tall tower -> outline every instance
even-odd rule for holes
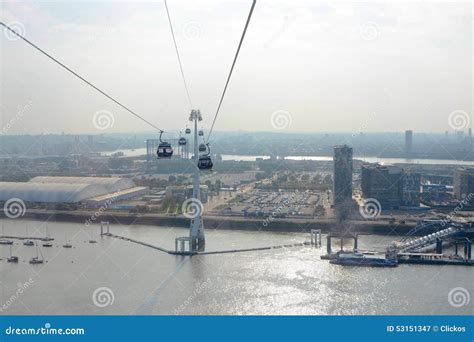
[[[413,131],[411,130],[406,130],[405,133],[405,157],[407,157],[408,158],[412,156],[413,140]]]
[[[196,210],[195,214],[191,217],[190,228],[190,246],[192,251],[196,251],[203,248],[205,244],[204,226],[202,216],[203,207],[200,194],[200,171],[198,167],[199,154],[198,145],[198,121],[202,121],[202,117],[199,110],[192,110],[190,115],[189,120],[194,123],[194,144],[193,163],[194,167],[193,178],[193,193],[192,197]]]
[[[335,208],[341,204],[346,203],[352,199],[352,183],[353,161],[353,152],[352,148],[346,145],[334,147],[334,154],[333,158],[334,162],[333,193],[333,204]]]

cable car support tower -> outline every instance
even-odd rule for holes
[[[194,122],[193,168],[193,184],[192,203],[194,207],[193,215],[191,216],[190,229],[190,251],[193,252],[203,249],[205,244],[204,226],[202,217],[203,207],[200,194],[200,171],[198,167],[199,156],[198,145],[199,147],[198,138],[198,121],[202,121],[201,111],[193,109],[190,114],[189,121]]]

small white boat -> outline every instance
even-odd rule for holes
[[[65,240],[66,240],[65,244],[62,246],[65,248],[71,248],[73,247],[71,243],[67,240],[67,234]]]
[[[41,252],[39,249],[39,247],[36,243],[36,256],[31,258],[29,262],[31,264],[42,264],[44,262],[43,259]],[[41,257],[40,259],[40,255],[41,253]]]
[[[8,262],[17,263],[18,263],[19,259],[17,256],[13,256],[12,253],[12,246],[10,246],[10,255],[7,259]]]

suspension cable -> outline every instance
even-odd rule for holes
[[[71,69],[52,56],[30,41],[2,22],[0,24],[12,33],[46,56],[53,61],[72,74],[97,91],[133,115],[149,125],[154,128],[161,132],[165,132],[164,131],[141,116],[134,111],[103,91]]]
[[[222,94],[220,100],[219,104],[212,123],[206,142],[208,143],[212,132],[223,101],[229,82],[235,65],[239,54],[240,49],[242,45],[247,29],[250,22],[253,11],[256,4],[256,0],[253,0],[253,2],[246,22],[240,41],[233,61],[227,80]]]
[[[186,80],[183,67],[182,64],[177,43],[175,36],[173,27],[170,15],[166,0],[164,0],[164,2],[167,14],[169,24],[173,40],[176,53],[181,73],[182,78],[187,96],[190,107],[191,108],[193,108],[192,101],[190,95],[188,86]]]

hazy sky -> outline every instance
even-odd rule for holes
[[[471,2],[366,2],[342,2],[258,0],[253,17],[216,126],[216,130],[276,130],[281,123],[288,131],[400,131],[407,129],[419,131],[453,131],[449,116],[454,110],[472,114],[472,80],[473,12]],[[1,21],[9,24],[64,63],[160,127],[166,129],[178,129],[186,124],[190,108],[186,99],[163,2],[119,2],[24,1],[1,3]],[[22,41],[13,39],[1,29],[1,127],[6,134],[49,132],[82,133],[118,132],[150,130],[147,126],[66,72]],[[204,129],[210,125],[252,1],[187,1],[169,0],[168,3],[194,107],[202,110]],[[113,114],[113,125],[103,132],[94,126],[94,113],[107,110]],[[283,116],[283,122],[271,122],[275,112]]]

